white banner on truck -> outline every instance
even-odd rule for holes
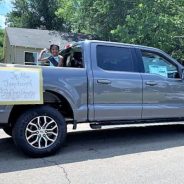
[[[42,72],[41,68],[27,68],[7,67],[0,67],[0,105],[6,105],[27,104],[43,104],[43,85]]]

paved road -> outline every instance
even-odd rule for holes
[[[76,184],[184,184],[184,127],[180,126],[161,126],[159,127],[131,128],[125,128],[113,130],[90,131],[82,132],[73,132],[68,135],[68,139],[66,144],[60,152],[54,156],[42,159],[30,159],[20,153],[15,147],[11,138],[7,137],[1,130],[0,133],[0,184],[69,184]]]

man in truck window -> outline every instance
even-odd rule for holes
[[[45,62],[45,63],[48,62],[50,66],[61,67],[63,66],[63,57],[59,55],[59,46],[54,44],[53,43],[50,47],[50,51],[51,55],[52,56],[43,58],[43,54],[47,52],[47,49],[42,50],[39,56],[38,61]]]

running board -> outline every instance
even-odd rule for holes
[[[165,123],[161,122],[163,123],[143,123],[127,124],[121,124],[117,125],[115,124],[111,124],[107,125],[109,124],[92,123],[90,125],[91,129],[104,129],[115,128],[119,128],[134,127],[141,127],[156,126],[161,126],[176,125],[184,125],[184,122],[169,122]]]

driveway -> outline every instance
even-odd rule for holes
[[[86,126],[79,127],[79,130],[87,130],[85,131],[70,132],[68,136],[66,144],[60,152],[53,156],[41,159],[33,159],[25,156],[15,148],[12,139],[2,132],[4,131],[0,131],[0,184],[56,184],[141,184],[184,184],[184,128],[180,125],[178,126],[159,126],[155,127],[127,128],[104,130],[98,130],[92,131]]]

